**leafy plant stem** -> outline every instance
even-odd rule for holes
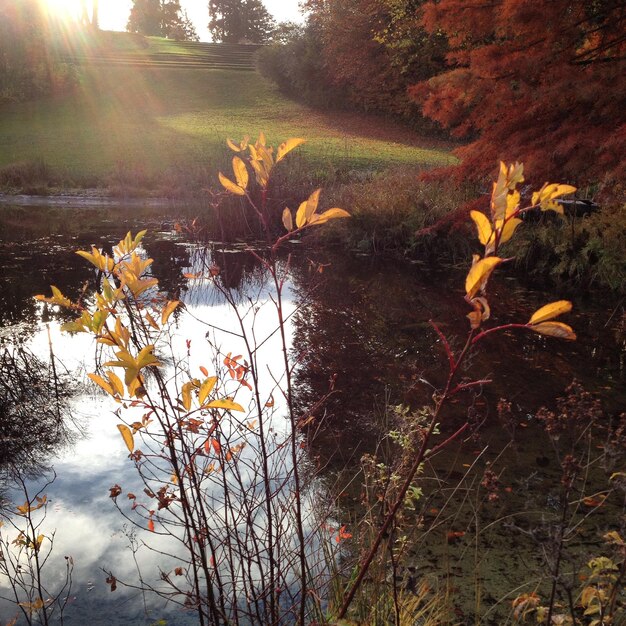
[[[364,580],[368,570],[379,549],[382,542],[395,520],[413,480],[425,458],[427,454],[431,438],[439,421],[439,416],[449,397],[453,381],[460,367],[472,345],[473,331],[470,331],[465,344],[457,359],[450,358],[450,368],[447,381],[444,390],[436,402],[429,425],[424,435],[423,441],[415,460],[410,468],[400,489],[396,500],[380,528],[377,535],[359,569],[357,576],[347,594],[338,614],[338,619],[344,619],[347,612],[357,592]],[[458,436],[464,429],[459,429],[454,435]]]

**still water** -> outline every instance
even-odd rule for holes
[[[143,540],[127,526],[109,497],[110,486],[124,483],[124,490],[142,490],[129,468],[128,454],[115,427],[112,404],[86,383],[86,373],[93,370],[94,346],[86,336],[67,336],[58,330],[64,314],[49,312],[32,298],[54,284],[72,299],[95,278],[88,265],[73,252],[94,245],[108,249],[130,230],[150,229],[144,243],[162,290],[186,303],[187,311],[178,321],[178,339],[190,342],[200,364],[206,328],[200,319],[229,332],[228,308],[210,284],[184,278],[202,262],[220,266],[223,283],[244,305],[248,297],[265,304],[273,297],[260,269],[244,245],[199,247],[174,229],[175,218],[166,211],[113,208],[14,207],[0,206],[0,324],[3,342],[20,341],[46,363],[51,350],[75,383],[67,390],[67,415],[62,432],[25,425],[31,434],[26,456],[36,457],[37,467],[30,468],[29,490],[32,495],[55,474],[55,480],[44,488],[50,503],[44,527],[49,534],[54,529],[54,555],[48,567],[51,589],[60,584],[66,555],[74,561],[73,584],[64,617],[65,624],[151,624],[162,618],[173,624],[194,623],[193,617],[149,595],[123,588],[111,593],[103,570],[113,571],[118,579],[137,580],[137,566],[128,542]],[[333,381],[334,392],[315,416],[315,428],[309,435],[309,459],[324,471],[328,481],[350,483],[363,453],[372,453],[388,428],[390,408],[401,404],[414,407],[429,404],[434,389],[444,381],[446,362],[428,320],[436,320],[445,334],[458,344],[466,332],[463,271],[435,269],[416,264],[389,263],[292,243],[294,259],[285,292],[292,357],[298,360],[295,399],[301,409],[314,405]],[[580,337],[575,344],[517,333],[485,341],[485,348],[470,363],[472,377],[494,379],[471,404],[481,423],[480,434],[437,458],[430,471],[440,487],[427,496],[426,514],[416,516],[416,526],[437,522],[433,538],[415,555],[411,575],[426,575],[445,564],[451,578],[459,578],[452,600],[459,615],[470,615],[472,576],[484,579],[480,614],[486,614],[507,593],[536,574],[532,556],[509,564],[504,559],[521,539],[510,528],[491,536],[486,531],[480,540],[490,544],[478,564],[470,541],[463,537],[472,511],[459,505],[454,515],[439,519],[442,495],[450,485],[461,485],[468,465],[492,463],[506,489],[499,512],[486,511],[485,525],[529,501],[528,488],[538,509],[548,507],[550,493],[558,491],[558,477],[549,443],[533,417],[539,407],[553,402],[574,378],[602,398],[607,422],[624,410],[624,311],[593,300],[574,300],[574,312],[566,319]],[[527,289],[505,274],[494,282],[490,297],[496,324],[524,320],[540,306],[556,297]],[[142,549],[137,557],[143,575],[156,585],[160,569],[168,568],[160,553]],[[3,427],[2,463],[6,466],[19,461],[26,445],[18,446]],[[619,528],[620,506],[609,502],[599,517],[597,532]],[[467,414],[467,406],[454,405],[442,419],[442,433],[453,432]],[[348,520],[358,507],[359,489],[351,484],[336,516]],[[498,422],[495,407],[499,398],[512,402],[514,425]],[[5,622],[17,613],[10,601],[0,604],[0,621]],[[272,321],[264,321],[262,312],[256,322],[271,337]],[[8,479],[3,495],[19,499]],[[593,480],[601,490],[607,486],[602,471]],[[458,531],[459,541],[446,539],[450,531]],[[11,596],[4,582],[0,581],[2,595]]]

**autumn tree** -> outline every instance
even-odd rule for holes
[[[453,135],[471,140],[456,152],[463,162],[456,170],[457,176],[479,178],[492,170],[495,162],[503,158],[524,160],[528,169],[542,181],[558,174],[580,184],[603,180],[609,183],[625,179],[626,167],[623,157],[626,145],[626,93],[624,76],[626,53],[626,3],[622,0],[553,0],[546,2],[531,0],[441,0],[427,2],[424,7],[423,24],[430,33],[445,32],[452,47],[447,57],[449,66],[446,71],[413,87],[412,94],[423,106],[424,113],[452,131]]]
[[[261,0],[209,0],[208,6],[209,12],[209,22],[208,27],[214,40],[220,42],[227,42],[238,43],[243,41],[258,44],[266,42],[274,28],[274,21]]]

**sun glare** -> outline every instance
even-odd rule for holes
[[[76,19],[80,18],[81,10],[81,0],[46,0],[47,7],[50,14],[64,20],[69,19]]]

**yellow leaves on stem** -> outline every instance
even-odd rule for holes
[[[294,227],[293,220],[291,212],[289,208],[284,208],[282,215],[282,221],[283,225],[288,232],[292,231]]]
[[[113,253],[115,257],[121,258],[126,256],[135,251],[148,231],[146,230],[142,230],[137,233],[134,239],[129,231],[124,239],[119,242],[117,246],[113,248]]]
[[[35,298],[36,300],[64,307],[65,308],[72,308],[73,304],[68,298],[64,296],[58,288],[54,286],[51,286],[52,296],[48,297],[41,295],[36,295]]]
[[[564,313],[570,312],[572,308],[571,302],[565,300],[561,300],[547,304],[536,311],[531,317],[528,323],[529,328],[535,332],[544,335],[569,340],[576,340],[576,335],[571,327],[566,324],[560,322],[550,321],[554,318]]]
[[[102,251],[92,246],[92,250],[91,253],[84,251],[77,251],[76,254],[86,259],[102,272],[110,272],[114,270],[115,263],[113,259],[107,255],[103,255]],[[128,236],[130,236],[129,232]]]
[[[122,367],[125,371],[125,382],[128,387],[138,376],[141,369],[151,366],[159,366],[160,363],[153,353],[154,349],[154,345],[148,345],[140,351],[136,358],[131,355],[127,350],[121,349],[115,353],[118,359],[117,361],[109,361],[104,364],[105,367]]]
[[[539,191],[532,194],[532,202],[533,206],[539,205],[542,211],[552,210],[562,215],[563,213],[563,207],[555,201],[558,198],[575,192],[577,188],[573,186],[565,184],[551,184],[545,183]]]
[[[249,137],[245,137],[238,145],[228,138],[227,145],[235,152],[242,154],[247,150],[249,154],[248,161],[254,172],[256,180],[261,188],[267,189],[274,166],[284,159],[288,153],[305,142],[303,138],[290,138],[280,144],[274,158],[274,149],[268,145],[265,135],[262,131],[254,144],[249,144]],[[248,183],[248,174],[245,162],[237,155],[233,160],[233,168],[236,183],[219,172],[218,176],[221,184],[228,192],[241,196],[245,195]]]
[[[296,213],[295,222],[296,229],[301,229],[310,226],[323,224],[333,219],[344,218],[351,217],[348,212],[339,208],[332,208],[327,210],[322,213],[317,213],[321,189],[316,189],[307,200],[301,203]],[[283,212],[282,220],[286,230],[290,232],[294,229],[294,222],[290,210],[286,207]]]
[[[106,372],[107,379],[94,373],[89,373],[88,376],[91,380],[99,386],[106,392],[113,397],[117,399],[123,398],[124,394],[124,388],[122,382],[118,376],[110,371]]]
[[[523,170],[523,164],[517,162],[507,167],[505,163],[501,161],[498,178],[493,187],[491,201],[491,211],[492,221],[500,220],[504,220],[506,216],[507,210],[516,199],[519,200],[519,196],[515,190],[518,184],[524,181]]]

